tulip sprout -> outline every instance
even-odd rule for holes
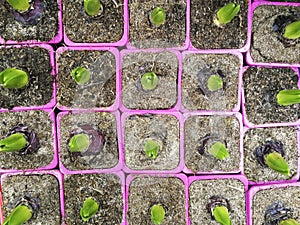
[[[283,220],[278,224],[281,225],[299,225],[299,224],[295,219],[289,218],[291,219]]]
[[[214,17],[214,22],[217,26],[222,27],[227,24],[231,22],[238,13],[240,10],[240,5],[238,5],[234,3],[228,3],[217,11],[217,14],[215,19]]]
[[[151,219],[154,224],[158,225],[162,223],[165,217],[165,210],[163,206],[159,204],[156,204],[151,207]]]
[[[69,144],[69,148],[71,153],[79,152],[83,152],[87,150],[89,146],[89,136],[86,134],[80,133],[82,134],[76,134],[70,139]]]
[[[80,215],[83,221],[87,221],[93,216],[96,214],[99,208],[99,206],[97,202],[91,197],[87,198],[86,198],[80,211]]]
[[[147,156],[152,159],[156,159],[157,158],[160,147],[158,143],[154,140],[148,139],[150,140],[147,140],[144,146],[144,151]]]
[[[207,86],[210,91],[215,91],[221,89],[222,89],[223,85],[223,82],[221,77],[217,75],[214,75],[210,76],[207,82]]]
[[[211,146],[209,150],[209,153],[214,156],[214,157],[218,159],[223,160],[229,157],[229,154],[227,150],[225,145],[223,143],[219,142],[216,142],[212,145]]]
[[[153,72],[147,72],[149,73],[145,73],[141,78],[141,84],[143,89],[146,90],[151,90],[155,89],[158,83],[158,79],[157,75]]]
[[[72,70],[72,76],[76,82],[77,83],[81,85],[85,84],[86,83],[90,80],[90,75],[91,77],[89,70],[86,69],[82,67],[78,67]]]
[[[285,27],[285,30],[283,36],[287,39],[295,40],[296,39],[300,37],[300,20],[293,22],[289,24]]]
[[[292,90],[282,90],[278,93],[276,97],[277,99],[277,103],[282,106],[286,106],[294,104],[300,103],[300,90],[296,89]]]
[[[29,0],[7,0],[7,1],[13,8],[14,9],[18,11],[25,11],[29,10],[30,6]]]
[[[166,14],[163,8],[159,7],[157,7],[153,9],[151,13],[150,18],[151,23],[155,25],[155,26],[159,26],[165,23],[166,18]]]
[[[5,220],[2,225],[21,225],[25,223],[29,220],[30,220],[32,216],[32,212],[30,208],[29,207],[22,204],[20,204],[13,210]]]
[[[212,213],[214,218],[219,224],[224,225],[230,225],[232,224],[229,214],[228,209],[224,206],[216,206],[213,210],[213,212]]]
[[[102,12],[103,11],[103,7],[99,0],[84,0],[84,8],[86,13],[90,16],[96,16]]]
[[[25,71],[14,68],[10,68],[3,70],[0,74],[0,85],[4,87],[4,88],[13,89],[17,89],[25,87],[28,83],[29,79],[27,74]]]

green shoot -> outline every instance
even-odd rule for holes
[[[300,103],[300,90],[296,89],[292,90],[282,90],[278,93],[276,97],[277,99],[277,103],[282,106],[286,106],[294,104]]]
[[[283,220],[278,224],[281,225],[300,225],[296,220],[292,219],[286,219],[288,220]]]
[[[29,10],[30,7],[29,0],[7,0],[7,1],[13,8],[14,9],[18,11],[25,11]]]
[[[222,27],[222,25],[225,25],[231,22],[238,13],[240,10],[240,5],[238,5],[234,3],[228,3],[217,11],[217,17],[214,21],[214,22],[217,26]]]
[[[158,225],[162,223],[165,217],[165,210],[162,205],[158,204],[154,205],[153,205],[151,209],[151,219],[154,224]]]
[[[11,135],[1,140],[0,141],[0,153],[3,152],[10,152],[19,151],[26,147],[27,143],[27,142],[24,135],[20,133],[14,133],[16,134],[11,134]]]
[[[21,70],[14,68],[10,68],[3,70],[0,74],[0,86],[1,84],[4,88],[13,89],[13,88],[16,89],[22,88],[28,84],[29,79],[27,73],[22,70]]]
[[[158,83],[158,79],[157,75],[153,72],[150,72],[146,73],[142,76],[141,81],[142,88],[145,90],[152,90],[156,88],[154,87],[156,87]]]
[[[99,0],[84,0],[84,8],[86,13],[90,16],[95,16],[102,12],[103,8],[103,7]]]
[[[155,25],[155,26],[159,26],[165,23],[166,18],[166,14],[163,8],[159,7],[157,7],[153,9],[150,16],[151,23]]]
[[[219,224],[224,225],[230,225],[232,224],[229,214],[228,209],[224,206],[216,206],[213,210],[213,214],[214,218]]]
[[[87,83],[90,79],[90,75],[91,77],[89,70],[86,69],[81,67],[78,67],[72,70],[72,76],[77,83],[82,85],[83,84]]]
[[[211,75],[213,76],[210,76],[207,82],[207,86],[210,91],[215,91],[221,89],[222,89],[223,85],[223,82],[220,76],[216,75]]]
[[[296,39],[300,37],[300,20],[296,21],[287,25],[285,28],[285,30],[283,35],[286,39],[290,39],[292,40]]]
[[[93,216],[96,214],[99,208],[99,206],[97,202],[91,197],[87,198],[86,198],[80,211],[80,215],[83,221],[87,221]]]
[[[284,158],[277,152],[273,152],[265,156],[266,165],[270,168],[279,173],[288,176],[290,176],[290,170],[288,165]]]
[[[214,157],[218,159],[223,160],[229,157],[229,154],[224,144],[220,142],[216,142],[210,147],[209,152],[210,154],[214,156]]]
[[[147,140],[144,146],[144,151],[147,156],[152,159],[156,159],[157,158],[160,147],[158,143],[156,141],[152,140]]]
[[[9,215],[5,220],[2,225],[21,225],[25,223],[29,220],[30,220],[32,216],[32,212],[31,212],[30,208],[24,205],[18,205]]]
[[[89,136],[86,134],[75,134],[70,140],[68,145],[71,153],[79,152],[83,152],[87,150],[90,144],[89,140]]]

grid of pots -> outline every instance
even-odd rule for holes
[[[218,28],[213,22],[217,11],[230,2],[223,0],[215,2],[190,0],[169,1],[103,0],[100,14],[90,18],[85,11],[83,0],[58,0],[34,0],[30,11],[21,13],[13,9],[5,0],[1,6],[0,25],[0,69],[15,68],[25,71],[29,76],[29,82],[24,88],[5,88],[0,74],[0,149],[5,147],[3,140],[20,133],[26,140],[26,145],[17,151],[0,153],[1,169],[0,224],[20,206],[27,206],[32,213],[30,221],[35,224],[96,224],[159,224],[153,216],[155,207],[165,212],[162,224],[230,224],[216,221],[215,208],[225,207],[233,224],[291,224],[300,218],[299,197],[299,105],[280,106],[275,96],[282,90],[299,89],[300,68],[300,39],[288,40],[283,37],[284,28],[289,24],[300,19],[300,2],[296,0],[277,1],[245,0],[234,0],[235,6],[240,4],[240,10],[230,23]],[[84,151],[70,152],[70,145],[72,137],[83,134],[89,137],[89,145]],[[167,12],[166,22],[158,26],[151,23],[150,15],[159,6]],[[91,218],[84,222],[80,211],[89,200],[100,206]],[[78,83],[71,75],[76,68],[88,68],[91,76],[85,84]],[[155,88],[147,88],[142,80],[144,74],[157,75]],[[216,143],[227,151],[223,159],[211,153]],[[215,91],[207,85],[211,76],[222,82]],[[270,155],[278,157],[281,164],[277,169],[268,162]],[[147,143],[155,144],[158,153],[146,150]]]

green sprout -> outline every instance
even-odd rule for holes
[[[216,142],[212,145],[211,146],[209,150],[209,153],[214,156],[214,157],[218,159],[223,160],[229,157],[229,154],[224,144],[220,142]]]
[[[163,206],[159,204],[156,204],[152,206],[151,211],[151,219],[153,223],[158,225],[162,223],[165,217],[165,210]]]
[[[279,91],[279,92],[276,97],[277,99],[277,103],[282,106],[286,106],[294,104],[300,103],[300,90],[296,89],[294,90],[283,90]]]
[[[150,16],[151,23],[155,25],[155,26],[159,26],[165,23],[166,18],[166,14],[163,8],[159,7],[157,7],[153,9]]]
[[[295,220],[291,218],[290,219],[284,220],[283,220],[278,224],[281,225],[299,225],[299,223]]]
[[[20,133],[15,133],[1,140],[0,141],[0,153],[3,152],[10,152],[19,151],[23,149],[27,144],[27,140],[26,140],[24,135]]]
[[[215,91],[221,89],[222,89],[223,85],[223,82],[220,76],[216,75],[211,75],[213,76],[210,76],[207,82],[207,86],[210,91]]]
[[[296,21],[289,24],[285,27],[285,30],[283,36],[287,39],[292,39],[292,40],[296,39],[300,37],[300,20],[298,21]]]
[[[214,22],[217,26],[222,27],[222,26],[227,24],[231,22],[236,15],[237,15],[240,10],[240,5],[238,5],[234,3],[228,3],[217,11],[217,15],[215,19],[214,18]]]
[[[90,16],[95,16],[102,12],[103,8],[103,7],[99,0],[84,0],[84,8],[86,13]]]
[[[32,216],[32,212],[31,212],[30,208],[24,205],[20,204],[13,210],[5,220],[2,225],[21,225],[25,223],[29,220],[30,220]]]
[[[79,134],[75,134],[70,140],[68,145],[71,153],[79,152],[83,152],[87,150],[90,144],[89,137],[87,134],[82,134],[83,133]]]
[[[154,140],[148,139],[150,140],[147,140],[144,146],[144,151],[146,155],[150,158],[155,159],[157,158],[160,147],[158,143]]]
[[[86,198],[80,211],[80,215],[83,221],[87,221],[93,216],[96,214],[99,208],[99,206],[97,202],[91,197],[87,198]]]
[[[30,7],[29,0],[7,0],[7,1],[13,8],[14,9],[18,11],[27,11]]]
[[[14,68],[10,68],[3,70],[0,74],[0,86],[1,84],[4,88],[13,89],[17,89],[22,88],[28,84],[29,79],[27,74],[25,71]]]
[[[72,70],[72,76],[77,83],[79,84],[83,84],[87,83],[90,79],[90,75],[91,77],[89,70],[86,69],[81,67],[78,67]]]
[[[214,218],[219,224],[224,225],[230,225],[232,224],[229,214],[228,209],[224,206],[216,206],[213,210],[212,215],[213,213]]]
[[[151,90],[155,89],[158,83],[158,79],[157,75],[153,72],[147,72],[149,73],[145,73],[141,78],[141,83],[144,90]]]
[[[284,158],[277,152],[272,152],[265,156],[266,165],[270,168],[279,173],[288,176],[290,176],[290,170],[288,165]]]

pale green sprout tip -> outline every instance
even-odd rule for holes
[[[86,198],[80,211],[80,215],[83,221],[87,221],[93,216],[96,214],[99,208],[99,204],[91,197],[87,198]]]
[[[100,1],[98,0],[84,0],[84,8],[86,13],[90,16],[95,16],[102,12],[103,8],[103,7]]]
[[[216,25],[220,26],[225,25],[231,22],[238,13],[240,10],[240,5],[233,3],[228,3],[217,11],[217,17],[214,21]]]
[[[27,11],[30,7],[29,0],[7,0],[7,1],[15,10],[20,11]]]
[[[219,142],[216,142],[212,145],[211,146],[209,150],[209,153],[215,157],[216,158],[222,160],[224,160],[229,157],[229,154],[227,150],[225,145],[223,143]]]
[[[70,152],[74,153],[77,152],[82,152],[86,151],[89,146],[90,142],[89,141],[89,136],[86,134],[75,134],[70,140],[68,145],[69,145]]]
[[[0,153],[3,152],[10,152],[19,151],[26,147],[27,143],[27,142],[24,135],[20,133],[14,133],[16,134],[11,134],[11,135],[1,140],[0,141]]]
[[[285,30],[283,36],[287,39],[295,40],[296,39],[300,37],[300,20],[298,21],[296,21],[289,24],[285,27]]]
[[[294,104],[300,103],[300,90],[296,89],[292,90],[283,90],[279,91],[276,97],[277,99],[277,103],[282,106],[286,106]]]
[[[25,87],[28,84],[29,78],[26,72],[25,71],[14,68],[10,68],[3,70],[0,74],[0,86],[1,84],[4,88],[13,89],[17,89]]]
[[[151,219],[154,224],[158,225],[162,223],[165,217],[165,210],[163,206],[159,204],[155,204],[157,205],[153,205],[151,209]]]
[[[141,84],[143,89],[146,90],[151,90],[155,89],[158,83],[158,79],[157,75],[153,72],[147,72],[149,73],[145,73],[141,78]]]
[[[29,220],[30,220],[32,216],[32,212],[31,212],[30,208],[24,205],[18,205],[9,215],[5,220],[2,225],[21,225],[25,223]]]
[[[278,224],[281,225],[300,225],[295,219],[289,218],[291,219],[283,220]]]
[[[223,81],[221,77],[217,75],[214,75],[210,76],[207,82],[207,86],[210,91],[215,91],[221,89],[222,89],[223,85]]]
[[[290,176],[290,170],[288,165],[284,158],[277,152],[272,152],[265,156],[265,161],[267,166],[275,171],[276,171],[281,174],[288,176]]]
[[[213,210],[212,215],[213,213],[214,218],[219,224],[224,225],[232,225],[232,224],[229,214],[228,209],[224,206],[216,206]]]
[[[159,7],[157,7],[153,9],[150,16],[151,23],[155,25],[155,26],[159,26],[165,23],[166,18],[166,14],[163,8]]]
[[[158,143],[154,140],[148,139],[150,140],[147,140],[144,146],[144,151],[147,156],[152,159],[156,159],[158,155],[160,147]]]
[[[91,76],[89,70],[86,69],[82,67],[78,67],[72,70],[72,76],[77,83],[82,85],[88,82],[89,81]]]

